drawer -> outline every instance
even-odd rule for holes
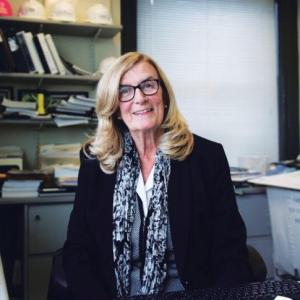
[[[52,264],[52,255],[46,255],[44,256],[30,257],[28,263],[28,299],[33,300],[47,300],[47,296],[48,288],[50,280],[50,276]]]
[[[249,195],[237,196],[237,202],[240,213],[245,223],[247,230],[247,237],[256,236],[267,236],[271,235],[270,221],[268,203],[266,194],[256,194],[254,195]]]
[[[73,204],[52,204],[50,205],[35,205],[29,206],[28,211],[28,227],[29,233],[28,231],[29,241],[28,239],[29,254],[37,254],[48,253],[53,252],[62,247],[66,237],[68,223],[71,210],[72,210]]]

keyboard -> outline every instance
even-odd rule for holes
[[[283,281],[267,280],[269,281],[251,283],[237,287],[231,288],[209,288],[174,292],[170,292],[163,294],[144,296],[135,296],[121,299],[126,300],[194,300],[269,300],[273,299],[277,296],[283,296],[291,298],[294,300],[300,300],[300,283],[293,281]]]

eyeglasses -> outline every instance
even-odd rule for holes
[[[148,96],[153,95],[158,91],[160,83],[160,79],[147,79],[136,86],[128,85],[120,85],[119,88],[119,101],[124,102],[130,101],[134,98],[136,89],[138,88],[143,94]]]

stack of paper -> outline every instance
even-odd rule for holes
[[[57,165],[74,165],[79,166],[80,162],[79,157],[79,152],[81,148],[81,143],[75,143],[73,144],[44,144],[40,145],[39,150],[39,162],[40,168],[45,170],[49,169],[54,171],[54,167]]]
[[[68,100],[61,100],[60,103],[55,105],[56,106],[51,109],[54,120],[58,127],[73,125],[80,124],[84,124],[88,123],[91,118],[92,118],[96,103],[95,99],[77,95],[73,96],[69,96]]]
[[[262,175],[263,174],[257,171],[251,170],[250,170],[246,168],[232,167],[230,167],[230,172],[232,181],[235,183],[242,183],[252,178],[255,178]]]
[[[73,186],[77,185],[77,179],[79,170],[79,166],[77,165],[56,165],[54,168],[54,176],[58,185],[61,186]]]
[[[42,180],[8,180],[4,182],[2,189],[2,197],[5,198],[12,198],[17,197],[15,198],[34,197],[38,197],[38,192],[41,181]]]
[[[12,168],[16,168],[22,170],[23,168],[23,152],[21,148],[17,146],[13,145],[9,146],[0,146],[0,172],[6,172]]]
[[[39,156],[40,164],[41,169],[48,170],[52,170],[54,173],[54,177],[57,185],[62,186],[73,186],[77,185],[77,180],[80,162],[79,155],[81,144],[77,143],[75,144],[63,144],[59,145],[49,144],[40,146],[40,152]]]

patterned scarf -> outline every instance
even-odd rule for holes
[[[114,266],[118,297],[128,296],[130,292],[131,251],[131,232],[135,215],[136,190],[140,167],[138,155],[130,134],[126,133],[124,136],[124,154],[117,171],[117,175],[113,198],[113,248]],[[163,286],[166,276],[167,265],[166,264],[167,236],[168,220],[167,191],[170,172],[170,160],[159,149],[156,154],[154,170],[154,182],[147,216],[148,222],[145,252],[145,260],[141,278],[141,293],[146,294],[151,294],[160,292]]]

